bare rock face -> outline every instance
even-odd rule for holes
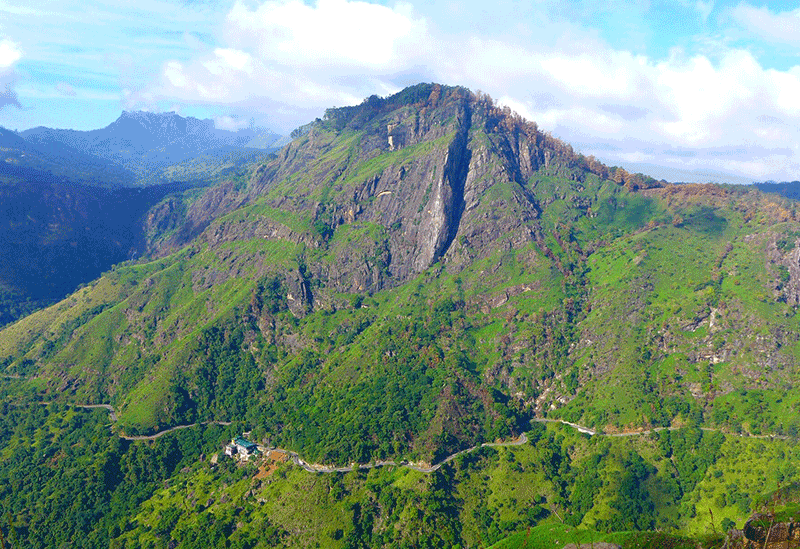
[[[344,225],[358,228],[360,223],[377,224],[385,229],[383,246],[367,245],[368,252],[361,245],[343,252],[340,259],[325,267],[310,267],[338,291],[372,292],[404,282],[439,261],[456,270],[496,250],[523,246],[536,238],[536,229],[531,222],[539,218],[539,205],[527,186],[529,178],[541,167],[570,159],[571,150],[529,124],[460,88],[449,89],[434,85],[420,89],[416,104],[368,101],[360,107],[338,109],[327,117],[344,131],[361,131],[347,159],[331,161],[320,168],[308,186],[272,199],[272,207],[298,211],[313,207],[316,219],[321,220],[333,231]],[[264,195],[287,178],[300,178],[310,160],[323,156],[338,142],[322,125],[310,128],[305,137],[287,146],[272,165],[266,167],[252,187],[257,195]],[[359,177],[359,162],[372,162],[386,157],[386,168]],[[320,180],[331,181],[326,202],[314,201],[314,187]],[[396,154],[396,160],[386,155]]]
[[[309,261],[307,275],[314,278],[319,300],[327,293],[369,293],[400,285],[439,262],[451,273],[499,251],[521,248],[541,237],[538,222],[540,207],[530,180],[541,168],[574,167],[575,157],[570,147],[539,131],[536,126],[496,106],[491,100],[463,89],[424,84],[385,99],[371,97],[360,106],[329,110],[324,119],[309,125],[269,163],[258,169],[244,189],[228,183],[211,189],[190,204],[164,203],[148,222],[152,228],[169,228],[170,237],[158,243],[164,255],[193,240],[213,246],[232,240],[255,238],[285,241],[326,252],[331,261]],[[292,227],[254,214],[216,222],[212,221],[238,208],[258,203],[260,208],[291,215],[297,222]],[[293,302],[314,307],[314,298],[294,282]]]
[[[724,548],[729,549],[789,549],[800,548],[800,523],[794,522],[775,522],[774,516],[762,513],[756,513],[749,518],[742,530],[733,530],[729,533]]]
[[[231,182],[226,182],[221,185],[210,188],[188,207],[175,198],[170,198],[150,210],[149,214],[144,223],[145,234],[149,235],[149,239],[147,253],[157,256],[168,255],[186,244],[199,235],[211,224],[212,220],[241,206],[245,203],[245,198],[235,189],[235,185]],[[166,233],[171,235],[167,238],[156,240],[151,239],[153,235],[161,235]]]
[[[287,272],[286,282],[288,289],[286,297],[288,307],[295,316],[304,316],[311,310],[314,297],[304,271]]]
[[[788,274],[788,278],[783,285],[783,288],[787,303],[794,305],[800,304],[800,248],[794,242],[794,247],[783,259],[782,263],[786,268]]]

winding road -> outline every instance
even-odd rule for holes
[[[226,426],[231,424],[231,422],[219,421],[207,421],[203,422],[198,422],[191,424],[180,425],[169,428],[151,435],[145,435],[131,436],[120,434],[118,436],[123,439],[132,441],[153,440],[172,432],[200,425],[221,425]]]
[[[340,467],[306,463],[297,453],[277,448],[270,449],[286,453],[295,464],[312,473],[325,473],[348,472],[358,469],[369,469],[386,466],[405,467],[423,473],[430,473],[437,470],[460,455],[467,454],[484,447],[520,446],[528,442],[527,434],[523,433],[517,439],[507,442],[485,443],[471,447],[448,456],[434,465],[404,461],[379,460],[368,464],[356,464]],[[558,423],[572,428],[581,433],[591,436],[603,436],[616,438],[646,435],[657,432],[678,430],[682,427],[659,427],[619,433],[602,433],[578,424],[558,419],[534,418],[530,422],[543,423]],[[779,435],[755,435],[747,433],[730,433],[713,428],[700,428],[707,432],[722,432],[728,436],[739,436],[740,438],[777,439],[785,440],[790,437]]]
[[[163,430],[151,435],[144,435],[130,436],[118,433],[119,437],[125,440],[135,441],[154,440],[172,432],[200,425],[221,425],[226,426],[232,423],[228,421],[213,421],[198,422],[176,426]],[[117,422],[117,415],[115,410],[112,405],[106,404],[72,404],[75,408],[94,409],[101,408],[109,411],[109,417],[112,422]],[[49,404],[49,402],[43,402],[40,404]]]
[[[519,437],[511,441],[505,442],[485,443],[471,447],[448,456],[441,461],[433,465],[406,461],[380,460],[365,464],[353,464],[349,466],[333,466],[314,464],[310,464],[304,460],[295,452],[279,448],[270,448],[267,450],[286,453],[293,463],[311,473],[335,473],[350,472],[356,469],[363,470],[387,466],[405,467],[423,473],[430,473],[437,470],[447,463],[461,455],[470,453],[482,447],[520,446],[528,442],[526,434],[522,433]],[[227,426],[232,422],[218,421],[207,421],[175,426],[158,432],[152,435],[146,435],[130,436],[122,434],[117,435],[124,440],[136,441],[154,440],[175,431],[197,426],[213,424]],[[75,408],[94,409],[101,408],[107,410],[112,423],[117,421],[117,415],[115,409],[110,404],[73,404]]]
[[[505,442],[483,443],[460,451],[450,455],[433,465],[429,465],[423,462],[380,460],[364,464],[352,464],[348,466],[335,466],[309,463],[295,452],[279,448],[266,448],[267,451],[281,452],[287,455],[294,464],[311,473],[344,473],[356,470],[366,470],[385,466],[404,467],[422,473],[432,473],[459,456],[473,452],[483,447],[521,446],[529,441],[526,433],[522,433],[518,438]],[[542,418],[533,418],[530,423],[557,423],[567,426],[590,436],[621,437],[639,436],[664,431],[677,430],[681,427],[661,427],[616,433],[604,433],[566,420]],[[154,440],[172,432],[200,425],[230,425],[232,422],[220,421],[205,421],[171,427],[151,435],[130,436],[118,433],[119,438],[132,441]],[[756,435],[748,433],[730,433],[715,428],[701,427],[701,430],[708,432],[721,432],[728,436],[737,436],[741,438],[770,439],[786,440],[790,438],[782,435]],[[110,404],[73,404],[77,408],[92,409],[101,408],[107,410],[112,423],[118,421],[115,409]]]
[[[641,436],[664,431],[674,431],[682,429],[684,427],[659,427],[629,431],[618,433],[610,433],[598,432],[590,428],[563,420],[557,419],[535,418],[530,422],[545,423],[559,423],[573,428],[582,433],[592,436],[619,437]],[[757,435],[749,433],[733,433],[716,428],[704,427],[699,428],[705,432],[720,432],[728,436],[737,436],[741,438],[770,439],[788,440],[790,437],[783,435],[772,434],[762,435]]]
[[[436,464],[430,465],[405,461],[405,460],[398,462],[390,460],[378,460],[372,463],[364,464],[353,464],[349,466],[338,467],[314,464],[310,464],[305,461],[296,453],[276,448],[272,450],[283,452],[289,455],[292,462],[309,472],[321,473],[349,472],[357,469],[362,470],[388,466],[405,467],[423,473],[430,473],[437,470],[447,463],[461,455],[470,453],[482,447],[519,446],[528,442],[527,434],[523,433],[517,439],[507,442],[485,443],[471,447],[448,456]]]

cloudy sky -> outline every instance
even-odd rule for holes
[[[619,0],[450,1],[262,0],[142,0],[121,3],[115,0],[0,0],[0,126],[21,130],[40,125],[90,130],[110,124],[124,110],[176,111],[183,115],[215,118],[219,127],[234,128],[254,122],[284,133],[318,116],[328,107],[356,104],[371,94],[387,95],[420,81],[462,85],[485,92],[588,155],[668,180],[741,182],[800,179],[800,10],[795,2],[660,0],[630,2]]]

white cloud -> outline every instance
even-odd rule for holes
[[[164,62],[159,79],[140,92],[125,92],[129,109],[169,102],[231,105],[268,113],[287,130],[320,115],[325,107],[356,104],[372,93],[387,95],[417,81],[435,81],[483,90],[548,131],[574,142],[580,149],[612,163],[661,164],[678,170],[734,171],[759,179],[797,179],[800,150],[786,148],[786,143],[800,143],[800,66],[787,70],[765,68],[752,52],[718,43],[711,54],[688,53],[679,47],[659,59],[609,46],[593,30],[572,22],[540,20],[541,36],[559,35],[570,39],[543,40],[533,36],[486,37],[476,33],[447,35],[404,3],[389,7],[356,0],[316,0],[309,5],[297,0],[269,0],[258,4],[236,2],[224,18],[215,48],[197,48],[190,57]],[[688,2],[705,21],[714,8],[713,2]],[[793,14],[774,15],[741,3],[735,10],[756,10],[758,14],[790,22]],[[714,153],[732,148],[755,151],[749,156]],[[220,119],[221,127],[235,127],[241,121]],[[675,155],[670,152],[689,148],[691,155]]]
[[[211,61],[205,65],[208,70],[214,74],[219,74],[223,72],[227,69],[237,70],[252,74],[253,70],[253,62],[252,57],[247,53],[236,49],[218,48],[213,51],[217,59],[216,61]]]
[[[215,128],[232,131],[237,131],[248,127],[250,123],[249,120],[228,116],[219,116],[214,118]]]
[[[355,0],[319,0],[309,6],[298,0],[274,0],[253,6],[240,2],[234,4],[224,19],[221,32],[222,44],[210,51],[199,51],[187,61],[174,59],[163,63],[159,80],[139,91],[126,90],[127,108],[154,107],[159,102],[175,100],[189,102],[247,105],[259,104],[261,108],[281,115],[276,118],[291,119],[291,115],[307,117],[310,108],[319,115],[321,108],[359,103],[367,95],[378,93],[386,95],[400,90],[383,76],[403,69],[424,51],[428,35],[425,20],[415,17],[409,5],[399,4],[392,8]],[[302,117],[285,124],[284,131],[306,122]]]
[[[14,66],[22,57],[22,51],[19,45],[6,37],[0,40],[0,111],[8,106],[21,107],[18,97],[13,85],[16,79],[14,70]]]
[[[510,96],[501,96],[496,102],[501,106],[506,106],[523,117],[529,120],[535,120],[528,106],[524,103]]]
[[[9,39],[5,38],[0,41],[0,71],[10,68],[13,65],[22,57],[22,51],[19,45]]]
[[[800,46],[800,8],[792,11],[776,13],[771,12],[768,7],[755,7],[746,2],[742,2],[731,10],[731,16],[743,27],[760,38],[769,42],[787,44],[791,46]]]
[[[189,80],[184,73],[184,67],[179,61],[168,61],[165,66],[163,73],[168,82],[174,87],[179,89],[188,87]]]
[[[361,1],[337,0],[318,0],[312,7],[298,0],[267,1],[253,10],[238,0],[227,17],[227,34],[232,43],[258,52],[260,57],[278,63],[294,66],[326,66],[330,64],[377,69],[386,69],[397,65],[416,44],[407,40],[413,36],[425,36],[425,22],[413,18],[409,6],[399,5],[394,9]]]
[[[593,54],[553,52],[531,49],[517,49],[513,57],[507,57],[500,70],[501,102],[579,146],[587,154],[593,154],[612,163],[632,164],[657,163],[683,170],[712,170],[744,174],[755,179],[797,179],[800,147],[787,148],[786,143],[800,143],[800,66],[784,71],[764,68],[749,51],[731,48],[720,50],[718,58],[712,59],[703,55],[688,56],[681,50],[674,50],[668,58],[658,61],[605,47]],[[492,85],[491,56],[471,56],[468,50],[465,54],[472,62],[460,66],[462,79],[492,94],[498,89]],[[688,147],[694,152],[689,156],[669,155],[668,150]],[[735,147],[737,154],[717,154],[718,149]]]
[[[628,52],[606,51],[570,56],[555,55],[542,60],[542,67],[565,88],[572,90],[576,95],[626,99],[633,96],[638,89],[637,81],[642,69],[646,67],[646,59],[641,56],[634,56]]]

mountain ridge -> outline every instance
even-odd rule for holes
[[[763,494],[798,479],[800,315],[800,213],[797,202],[750,187],[667,184],[586,158],[486,97],[464,89],[423,83],[386,98],[369,97],[360,105],[333,110],[300,129],[279,153],[208,187],[169,194],[145,213],[144,257],[115,265],[68,297],[0,330],[4,452],[0,503],[39,545],[85,538],[88,546],[373,547],[564,547],[566,543],[611,542],[627,547],[721,547],[723,535],[763,505]],[[242,433],[265,446],[287,450],[242,464],[222,458],[223,446]],[[352,464],[437,463],[454,458],[428,474],[395,465],[356,471]],[[343,472],[314,475],[283,460],[293,456]],[[112,407],[116,432],[109,432],[107,410],[75,412],[69,402]],[[66,508],[91,520],[64,520],[49,510]],[[524,432],[529,443],[504,445]],[[184,425],[153,440],[135,441]]]
[[[50,390],[112,400],[127,428],[146,431],[180,421],[249,417],[283,444],[330,463],[406,450],[430,459],[491,438],[516,434],[527,417],[544,414],[611,430],[639,421],[658,427],[712,414],[713,403],[735,407],[727,396],[734,391],[774,387],[791,378],[794,337],[779,325],[792,310],[799,274],[792,266],[796,205],[757,193],[715,186],[672,186],[586,158],[489,99],[462,89],[424,83],[385,99],[370,97],[360,106],[331,110],[245,179],[221,184],[190,199],[171,198],[148,215],[150,264],[124,266],[75,296],[73,312],[62,304],[4,330],[1,352],[10,371],[33,369],[48,379]],[[353,410],[338,415],[340,446],[322,428],[329,406],[348,401]],[[772,383],[761,383],[756,375],[735,376],[752,358],[758,369],[788,369]],[[364,406],[375,411],[366,436],[353,434],[352,412]],[[672,262],[670,242],[694,242],[682,271]],[[767,339],[740,333],[732,319],[738,316],[768,331]],[[727,274],[744,260],[759,275],[752,280]],[[403,395],[395,384],[412,373],[414,389]],[[406,426],[383,416],[391,409],[410,418]],[[695,334],[712,350],[693,351]],[[723,365],[718,377],[702,361]],[[110,343],[102,352],[92,346],[99,338]],[[766,304],[768,290],[784,300]],[[770,233],[773,224],[782,223],[784,233]],[[775,421],[771,408],[759,421]]]
[[[89,131],[67,130],[38,127],[19,132],[19,136],[31,143],[50,148],[64,146],[86,151],[93,156],[118,165],[136,174],[140,178],[152,178],[154,172],[158,172],[167,165],[180,163],[199,156],[203,152],[232,147],[247,150],[252,143],[278,140],[279,136],[262,129],[253,128],[235,131],[217,129],[213,120],[182,117],[175,113],[153,113],[142,111],[124,111],[117,119],[106,127]]]
[[[139,255],[146,249],[139,244],[146,241],[146,217],[144,212],[167,195],[212,183],[218,179],[235,177],[248,163],[270,157],[270,151],[246,147],[255,139],[268,137],[259,129],[231,132],[215,129],[213,121],[179,117],[176,113],[160,114],[123,112],[117,121],[105,128],[88,132],[35,128],[19,134],[0,128],[0,205],[6,213],[0,259],[5,266],[0,274],[0,325],[10,322],[72,292],[80,284],[88,282],[116,263]]]

